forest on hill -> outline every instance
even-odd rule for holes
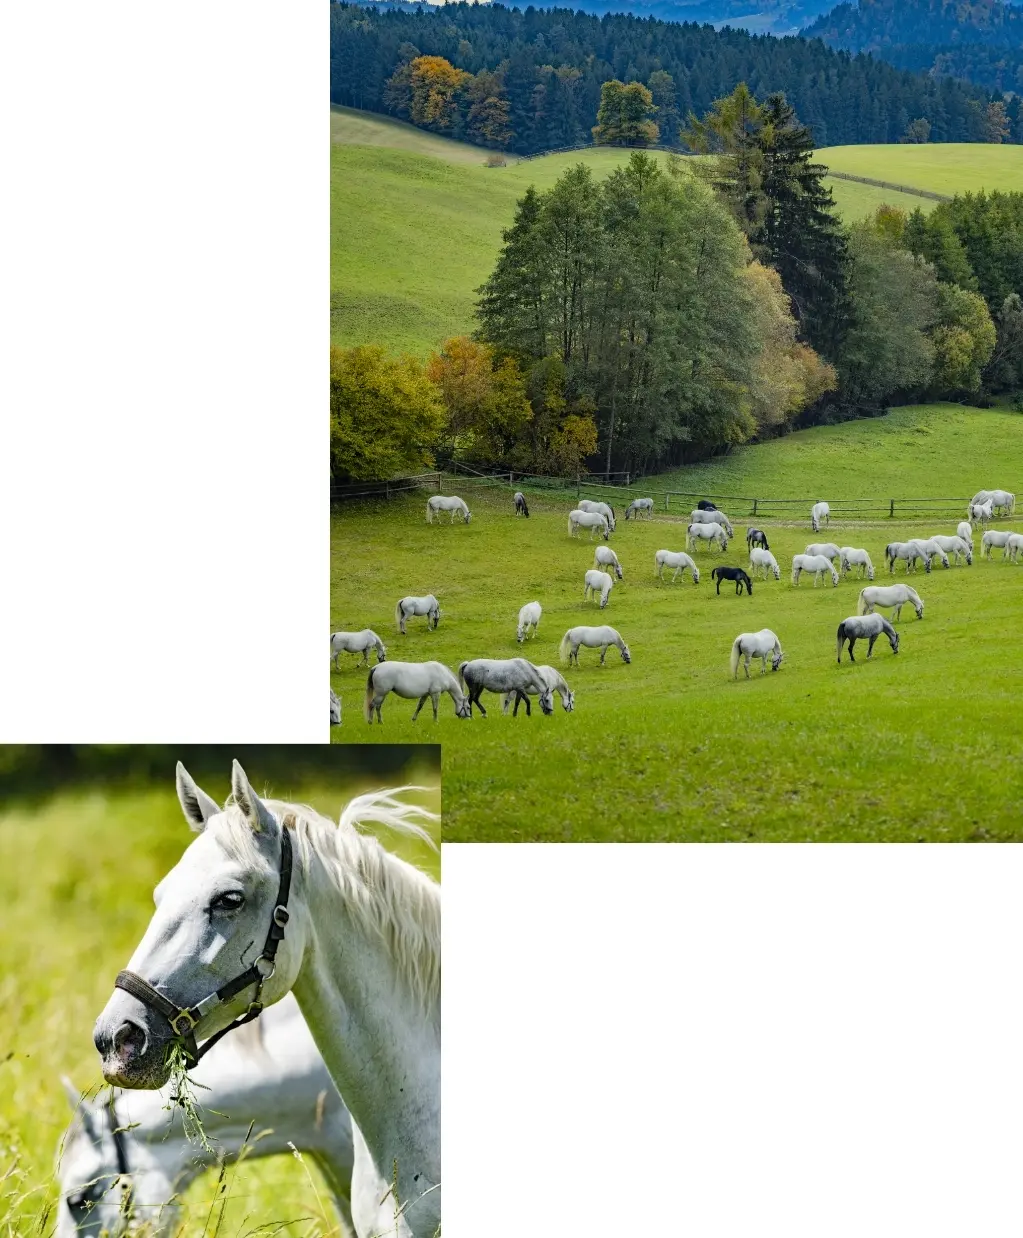
[[[930,141],[989,141],[989,91],[954,80],[901,71],[872,57],[833,50],[817,39],[753,37],[743,31],[609,14],[602,19],[566,9],[513,9],[498,5],[449,4],[439,11],[384,11],[331,3],[331,102],[394,115],[446,135],[525,154],[590,142],[604,83],[613,80],[643,83],[653,94],[660,142],[677,144],[679,129],[690,113],[700,115],[743,80],[761,97],[781,91],[810,130],[816,146],[900,141],[914,122],[924,122]],[[418,101],[411,77],[415,61],[428,62],[430,77],[420,82]]]
[[[958,77],[994,91],[1013,92],[1023,89],[1023,9],[997,0],[876,0],[859,0],[859,4],[843,3],[817,19],[802,32],[808,37],[823,39],[831,47],[853,53],[869,52],[903,70]]]

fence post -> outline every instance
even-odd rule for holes
[[[665,492],[665,508],[666,512],[669,510],[670,492]]]
[[[577,473],[577,503],[581,498],[581,473]]]
[[[753,513],[752,511],[753,516],[757,516],[757,504],[758,500],[754,497],[753,506]]]
[[[894,518],[894,510],[895,500],[891,498],[890,505],[890,518]]]

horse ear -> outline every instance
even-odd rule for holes
[[[194,832],[202,832],[210,817],[219,813],[221,809],[212,798],[199,788],[179,760],[176,767],[176,790],[186,819]]]
[[[83,1095],[75,1086],[67,1075],[61,1075],[60,1080],[68,1101],[73,1112],[77,1112],[83,1100]]]
[[[277,828],[276,819],[253,789],[240,763],[235,759],[232,768],[232,789],[235,802],[242,811],[246,819],[256,833],[267,832],[273,834]]]

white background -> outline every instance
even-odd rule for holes
[[[0,741],[323,740],[328,561],[326,506],[328,285],[327,16],[323,2],[145,5],[6,4],[0,16]],[[1019,1234],[1021,1224],[1020,849],[941,847],[445,847],[445,1234],[450,1238],[676,1235],[807,1238]],[[593,811],[628,811],[597,794]]]
[[[0,5],[0,740],[322,741],[327,735],[328,500],[328,15],[325,3],[104,2]]]

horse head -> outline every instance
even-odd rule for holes
[[[562,704],[565,712],[572,712],[574,708],[574,691],[566,688],[562,696]]]
[[[542,713],[546,715],[551,715],[554,711],[552,688],[546,687],[539,695],[539,703]]]
[[[468,696],[464,696],[461,704],[456,704],[456,718],[461,719],[471,719],[471,705]]]
[[[775,672],[779,669],[784,656],[782,651],[779,648],[772,658],[772,671]]]
[[[631,655],[628,646],[623,642],[621,649],[622,660],[627,664],[631,663]]]
[[[897,654],[899,651],[899,646],[900,640],[899,633],[893,629],[889,633],[889,638],[893,653]]]

